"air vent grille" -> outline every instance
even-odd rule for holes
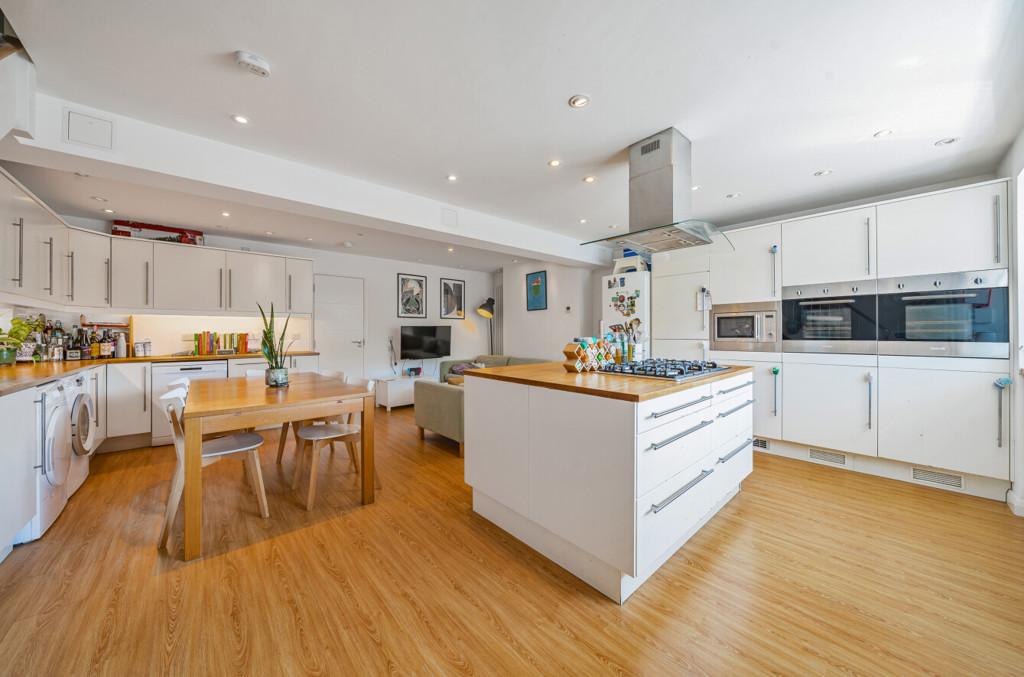
[[[916,481],[922,482],[960,489],[963,489],[963,476],[916,467],[912,469],[912,478]]]
[[[641,146],[641,156],[645,155],[660,149],[660,139],[655,139],[651,141],[642,145]]]
[[[845,454],[820,450],[814,449],[809,449],[809,458],[813,460],[839,465],[846,465],[847,460]]]
[[[769,443],[767,439],[759,438],[754,438],[753,443],[753,448],[765,449],[769,449]]]

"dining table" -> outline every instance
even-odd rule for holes
[[[183,415],[185,446],[183,503],[184,523],[184,559],[190,560],[200,557],[202,550],[202,447],[204,435],[281,425],[287,422],[305,421],[357,413],[361,414],[361,502],[365,505],[374,502],[374,421],[375,399],[374,392],[363,385],[347,384],[340,379],[308,372],[291,374],[288,387],[269,387],[260,379],[251,377],[195,380],[190,385]]]

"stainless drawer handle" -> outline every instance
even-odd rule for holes
[[[655,515],[667,507],[673,502],[713,473],[714,469],[708,469],[702,471],[699,475],[681,487],[660,503],[652,504],[651,509]]]
[[[684,409],[709,400],[714,399],[709,395],[687,403],[679,405],[663,411],[651,413],[647,418],[654,418],[656,419],[661,417]]]
[[[724,463],[728,461],[733,457],[748,447],[752,445],[753,439],[749,437],[744,443],[724,456],[719,458],[717,463],[720,464]]]
[[[743,384],[727,389],[718,391],[718,395],[726,394],[740,390],[746,387],[754,384],[753,379]]]
[[[670,437],[660,442],[651,444],[648,448],[648,450],[657,450],[675,442],[703,428],[713,424],[714,420],[705,420],[699,424]]]
[[[755,401],[752,399],[727,411],[718,414],[716,418],[724,418],[729,416],[751,405]]]

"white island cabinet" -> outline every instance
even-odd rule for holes
[[[616,602],[622,603],[734,495],[752,468],[752,391],[750,368],[740,367],[681,384],[657,379],[599,374],[568,375],[558,363],[504,367],[467,372],[465,383],[465,477],[473,489],[473,510],[553,560]]]

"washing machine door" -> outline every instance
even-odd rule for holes
[[[70,417],[67,405],[62,397],[58,404],[48,412],[43,443],[43,465],[44,475],[49,484],[55,487],[65,484],[70,466],[72,454]]]
[[[71,411],[71,436],[73,451],[77,456],[90,456],[95,450],[97,432],[94,424],[95,418],[95,405],[91,396],[87,393],[79,393],[75,398]]]

